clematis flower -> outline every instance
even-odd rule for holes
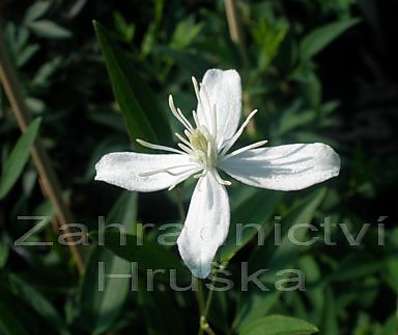
[[[339,156],[330,146],[320,143],[283,145],[272,147],[264,147],[267,141],[263,140],[235,150],[231,150],[234,145],[257,110],[253,111],[239,127],[242,93],[240,75],[234,70],[211,69],[206,72],[200,85],[192,78],[198,103],[197,110],[193,112],[193,123],[186,118],[180,109],[176,108],[171,94],[169,98],[170,108],[175,117],[185,127],[183,135],[176,133],[179,149],[153,144],[137,138],[138,143],[149,148],[166,152],[166,154],[147,154],[131,152],[121,152],[105,154],[96,165],[96,180],[104,181],[131,191],[148,192],[174,188],[178,184],[190,177],[198,178],[189,207],[185,223],[177,241],[179,252],[184,262],[195,277],[204,278],[209,275],[212,261],[219,247],[226,239],[230,222],[230,207],[226,186],[232,184],[219,175],[220,170],[242,183],[261,188],[286,191],[302,189],[324,181],[339,174],[340,166]]]

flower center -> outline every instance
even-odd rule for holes
[[[199,128],[195,129],[190,133],[188,137],[195,157],[198,161],[204,165],[204,168],[211,168],[216,166],[217,158],[217,154],[215,148],[215,144],[214,140],[209,132],[204,128]]]

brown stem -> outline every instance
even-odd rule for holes
[[[69,248],[78,270],[81,275],[84,271],[84,264],[80,253],[72,238],[71,232],[69,227],[69,223],[73,222],[71,213],[68,207],[64,201],[58,179],[52,167],[49,159],[38,138],[37,138],[31,149],[32,158],[38,172],[43,190],[45,194],[51,202],[54,208],[60,226],[65,231]],[[30,116],[22,92],[22,88],[18,80],[15,72],[9,60],[2,34],[0,33],[0,79],[3,86],[20,129],[25,132],[30,122]]]
[[[244,37],[242,32],[239,18],[238,14],[235,0],[225,0],[225,8],[229,31],[231,39],[238,47],[241,53],[244,65],[247,65],[247,55],[245,45]]]

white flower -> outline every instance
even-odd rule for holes
[[[193,77],[193,82],[198,102],[197,110],[193,112],[193,124],[189,121],[175,105],[170,95],[169,102],[172,113],[185,128],[183,136],[175,134],[180,141],[177,149],[153,144],[137,139],[138,143],[149,148],[169,152],[169,154],[146,154],[130,152],[111,153],[103,156],[96,166],[96,179],[133,191],[147,192],[170,189],[191,176],[199,179],[193,193],[185,223],[177,242],[179,251],[185,263],[196,277],[206,278],[211,270],[211,263],[219,246],[225,241],[230,223],[230,211],[228,195],[225,186],[231,183],[221,178],[218,171],[221,170],[235,179],[246,184],[262,188],[285,191],[302,189],[326,180],[339,174],[340,158],[331,147],[321,143],[284,145],[273,147],[261,147],[268,141],[261,141],[230,152],[231,149],[257,110],[253,111],[238,129],[241,112],[241,83],[239,74],[234,70],[209,69],[206,73],[200,86]]]

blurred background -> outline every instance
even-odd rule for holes
[[[162,223],[179,223],[192,193],[193,182],[188,182],[173,191],[137,195],[93,180],[95,163],[104,153],[136,149],[132,138],[143,136],[159,143],[173,145],[172,130],[179,130],[168,110],[167,96],[172,93],[177,104],[187,113],[197,106],[190,76],[200,79],[208,68],[237,69],[242,77],[244,96],[244,113],[260,109],[242,142],[267,138],[270,145],[320,141],[332,145],[343,159],[340,177],[303,191],[287,193],[257,190],[239,185],[231,186],[232,223],[262,223],[268,243],[259,247],[252,233],[245,234],[244,245],[235,246],[230,238],[217,257],[239,283],[240,262],[248,261],[250,270],[272,269],[260,279],[270,287],[269,292],[260,292],[254,287],[243,293],[238,285],[233,290],[215,293],[207,319],[216,334],[269,334],[249,328],[250,324],[272,314],[280,314],[305,320],[317,326],[322,334],[397,335],[398,251],[397,205],[398,115],[398,56],[396,47],[398,2],[391,0],[319,0],[215,1],[195,0],[113,1],[63,0],[45,1],[3,0],[0,5],[3,46],[15,70],[32,119],[41,118],[38,136],[34,128],[23,138],[4,90],[0,90],[0,153],[2,166],[0,184],[0,334],[40,334],[44,330],[52,334],[192,334],[198,330],[198,306],[193,292],[173,292],[160,276],[152,293],[145,290],[145,278],[139,280],[139,291],[131,291],[130,279],[106,279],[104,291],[98,292],[98,262],[103,261],[109,273],[129,273],[129,261],[141,262],[145,267],[162,266],[144,253],[134,256],[113,246],[99,247],[91,241],[78,248],[86,270],[80,275],[70,250],[56,243],[52,246],[14,245],[15,241],[39,222],[39,227],[27,241],[58,241],[59,225],[52,203],[43,194],[35,166],[28,158],[29,145],[37,135],[61,184],[61,193],[74,218],[72,222],[84,224],[89,232],[97,230],[98,216],[104,216],[107,223],[122,222],[133,235],[144,234],[155,255],[163,255],[170,262],[181,265],[175,246],[161,250],[155,239]],[[311,223],[320,228],[318,232],[303,232],[308,237],[330,231],[334,246],[320,241],[310,246],[291,245],[284,239],[281,246],[274,246],[272,229],[275,216],[281,218],[284,233],[294,224]],[[305,274],[306,290],[280,293],[273,285],[277,270],[296,267]],[[143,115],[153,129],[144,131],[137,120]],[[131,101],[123,108],[115,101],[114,90],[118,101],[126,94]],[[347,231],[354,237],[360,237],[360,243],[353,247],[347,239]],[[19,218],[26,215],[46,216],[35,220]],[[154,223],[153,227],[143,232],[143,223]],[[127,113],[131,113],[132,121],[123,122]],[[381,237],[380,223],[385,228]],[[346,233],[339,225],[345,223]]]

